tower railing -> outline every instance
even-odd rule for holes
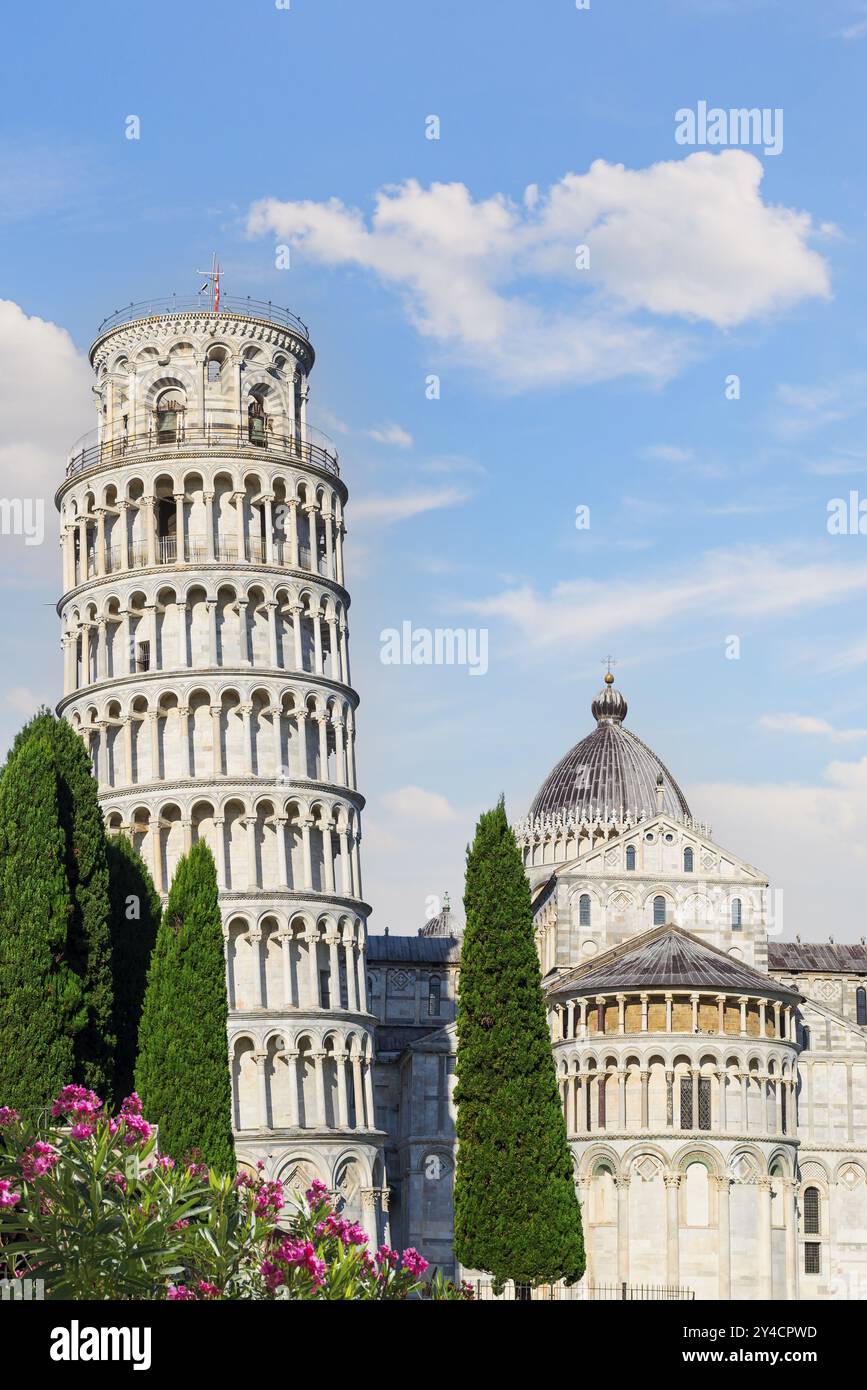
[[[250,297],[221,295],[219,309],[215,311],[204,296],[183,296],[173,295],[136,302],[131,302],[105,318],[97,329],[97,337],[118,326],[138,319],[176,313],[202,313],[218,318],[222,315],[242,315],[263,319],[296,332],[309,341],[309,330],[304,321],[287,309],[267,301],[256,300]]]
[[[76,442],[70,451],[66,468],[66,479],[103,467],[122,465],[125,461],[153,453],[170,454],[196,450],[239,453],[245,456],[275,455],[284,460],[312,465],[340,477],[337,449],[328,437],[309,425],[292,431],[281,419],[240,421],[234,412],[230,418],[208,411],[204,419],[183,417],[193,412],[178,412],[179,418],[170,429],[155,419],[133,431],[121,429],[108,437],[99,438],[99,431],[90,431]]]

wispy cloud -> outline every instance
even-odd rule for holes
[[[367,430],[369,437],[380,443],[405,448],[411,447],[413,443],[413,438],[411,434],[397,423],[389,423],[381,427]]]
[[[456,818],[457,812],[443,795],[413,785],[409,785],[402,788],[382,794],[381,800],[384,806],[395,815],[425,822],[446,822]]]
[[[832,381],[796,384],[782,383],[777,390],[778,407],[774,423],[777,434],[787,438],[795,438],[854,417],[867,407],[867,371],[852,371]]]
[[[762,164],[743,149],[719,153],[699,152],[637,170],[596,159],[585,174],[567,173],[543,195],[531,184],[521,207],[502,192],[477,201],[463,183],[421,185],[415,180],[379,190],[371,219],[335,198],[322,202],[265,198],[252,205],[247,222],[250,235],[276,234],[324,265],[360,266],[400,294],[410,321],[423,337],[434,339],[509,388],[526,389],[538,384],[583,383],[630,375],[661,382],[680,371],[694,347],[685,327],[702,322],[723,330],[830,292],[828,265],[810,244],[821,232],[809,214],[762,201]],[[576,269],[575,244],[590,247],[590,269]]]
[[[778,733],[823,737],[835,742],[847,742],[860,740],[867,737],[867,729],[837,729],[825,719],[791,713],[764,714],[756,723],[759,728]]]
[[[368,523],[372,521],[388,525],[434,510],[460,505],[467,500],[470,494],[467,490],[457,487],[447,487],[438,489],[419,490],[411,493],[361,497],[352,502],[352,518],[354,523]]]
[[[620,631],[644,631],[693,614],[712,622],[782,617],[867,592],[867,561],[802,563],[764,546],[743,546],[705,553],[665,574],[626,575],[598,580],[581,579],[559,582],[549,593],[540,593],[529,585],[514,586],[490,597],[469,602],[469,609],[487,617],[501,617],[521,633],[525,648],[545,649],[567,642],[596,640]]]

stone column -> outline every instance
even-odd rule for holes
[[[221,723],[220,719],[221,713],[221,707],[213,704],[210,708],[212,727],[212,773],[215,778],[222,777]]]
[[[318,967],[318,934],[315,929],[305,932],[305,940],[307,944],[308,978],[308,990],[312,1007],[321,1007],[321,1000]]]
[[[747,1070],[740,1073],[741,1087],[742,1119],[744,1133],[750,1133],[749,1112],[749,1074]]]
[[[140,504],[145,510],[146,556],[146,562],[149,567],[155,566],[157,562],[156,551],[156,537],[154,509],[155,505],[155,500],[153,496],[141,497]]]
[[[336,778],[339,785],[347,786],[346,752],[344,743],[345,733],[345,727],[342,720],[336,718],[332,721],[335,737],[336,769]]]
[[[236,509],[236,539],[238,554],[238,560],[243,563],[246,559],[245,511],[246,494],[242,491],[238,491],[232,494]]]
[[[242,728],[244,771],[247,776],[253,776],[253,770],[252,724],[251,720],[253,704],[247,703],[240,703],[239,710],[242,720]]]
[[[205,491],[202,495],[205,507],[206,549],[206,562],[215,563],[214,524],[214,515],[213,511],[214,493]]]
[[[184,505],[185,495],[182,491],[174,494],[176,509],[176,559],[178,563],[185,563],[186,559],[184,527]]]
[[[693,1035],[698,1032],[698,1013],[699,995],[696,993],[691,993],[690,999],[692,1010],[692,1019],[691,1023]]]
[[[721,1132],[725,1133],[728,1127],[727,1114],[727,1081],[728,1073],[727,1068],[724,1064],[716,1073],[718,1081],[719,1093],[719,1127]]]
[[[241,666],[250,666],[252,662],[251,658],[250,641],[251,635],[248,628],[247,616],[248,602],[247,598],[239,598],[237,602],[238,615],[239,658]]]
[[[264,1008],[265,1002],[263,995],[261,950],[262,931],[254,927],[249,931],[248,938],[250,945],[254,976],[254,986],[258,1009]]]
[[[117,527],[119,538],[120,570],[127,571],[131,566],[129,543],[129,530],[127,516],[130,504],[124,499],[118,503],[118,518]]]
[[[280,814],[274,817],[276,830],[277,848],[278,888],[289,891],[289,869],[286,839],[286,828],[289,818]]]
[[[290,564],[291,568],[299,568],[297,513],[298,502],[296,498],[287,499]]]
[[[758,1225],[757,1240],[758,1262],[758,1297],[763,1300],[769,1300],[773,1297],[772,1280],[772,1235],[771,1216],[772,1210],[771,1199],[772,1185],[769,1177],[760,1177],[756,1183],[758,1207]]]
[[[159,716],[158,711],[148,711],[148,717],[150,740],[150,757],[151,761],[150,780],[155,781],[161,780],[159,748]]]
[[[650,1074],[648,1070],[641,1070],[639,1074],[641,1090],[641,1127],[645,1132],[649,1127],[649,1078]]]
[[[679,1191],[683,1175],[679,1173],[665,1173],[664,1178],[666,1193],[666,1283],[673,1288],[679,1284]]]
[[[666,1017],[666,1032],[670,1034],[672,1030],[673,995],[669,992],[665,993]]]
[[[717,995],[718,1015],[718,1030],[719,1034],[723,1035],[725,1030],[724,1021],[725,995]]]
[[[321,617],[317,606],[317,611],[311,614],[313,628],[314,644],[314,670],[316,674],[323,675],[323,664],[321,630]]]
[[[256,833],[257,823],[255,815],[248,815],[243,818],[243,823],[246,831],[247,849],[247,885],[248,891],[259,888],[256,848]]]
[[[339,938],[335,932],[329,931],[325,938],[328,947],[329,959],[330,1005],[333,1010],[341,1007],[340,979],[339,968]]]
[[[290,1127],[299,1128],[298,1083],[298,1065],[299,1055],[295,1052],[287,1052],[286,1058],[290,1073],[289,1084],[289,1111]]]
[[[329,578],[335,578],[333,536],[332,527],[333,515],[331,512],[323,511],[322,516],[326,550],[326,571]]]
[[[620,1068],[617,1073],[618,1081],[619,1117],[619,1127],[622,1133],[626,1130],[626,1086],[628,1074],[626,1068]]]
[[[358,1012],[359,1006],[357,984],[355,969],[355,949],[354,942],[348,938],[344,938],[345,964],[347,983],[347,993],[348,1009],[352,1012]]]
[[[625,996],[619,993],[616,997],[618,1008],[618,1031],[621,1035],[625,1033]]]
[[[616,1178],[618,1224],[617,1237],[617,1272],[618,1283],[629,1283],[629,1217],[628,1213],[629,1177],[622,1174]]]
[[[744,1037],[747,1036],[747,1030],[746,1009],[748,1000],[746,996],[739,996],[740,1018],[740,1035]]]
[[[797,1197],[798,1187],[795,1181],[787,1178],[782,1181],[782,1199],[784,1203],[786,1277],[786,1298],[791,1301],[799,1300],[798,1234],[797,1227]]]
[[[105,517],[105,508],[96,508],[96,577],[103,577],[106,573]]]
[[[640,1026],[642,1032],[648,1032],[648,1016],[649,996],[645,993],[640,994],[641,1019]]]
[[[179,667],[184,670],[187,666],[187,646],[186,617],[188,609],[188,604],[179,602],[176,606],[178,626],[177,641],[178,639],[177,658]]]
[[[371,1063],[369,1059],[365,1059],[362,1065],[365,1093],[365,1102],[367,1121],[367,1126],[370,1130],[375,1128],[375,1112]]]
[[[222,891],[227,888],[226,862],[224,829],[225,821],[223,817],[215,817],[214,822],[217,853],[217,870],[218,886]]]
[[[205,607],[208,613],[208,666],[218,666],[219,662],[217,658],[217,600],[213,598],[205,599]]]
[[[259,1100],[260,1126],[263,1130],[269,1128],[268,1119],[268,1102],[266,1069],[267,1057],[265,1053],[255,1053],[254,1058],[257,1070],[257,1077]]]
[[[278,669],[280,665],[278,655],[277,630],[276,616],[277,602],[270,599],[266,604],[268,619],[269,643],[269,656],[272,668]]]
[[[301,605],[296,603],[289,606],[292,619],[293,631],[294,670],[303,671],[303,653],[301,628],[303,611]]]
[[[339,827],[338,832],[341,885],[341,892],[343,896],[352,896],[351,863],[349,855],[347,840],[347,833],[345,829]]]
[[[283,1005],[286,1010],[293,1008],[291,966],[291,935],[289,931],[281,928],[276,935],[281,947],[282,980],[283,986]]]
[[[181,756],[181,775],[188,780],[192,775],[190,759],[189,730],[189,719],[190,711],[188,706],[180,705],[178,709],[180,732]]]
[[[665,1074],[666,1086],[666,1124],[668,1128],[674,1128],[674,1097],[673,1093],[674,1081],[674,1070],[666,1070]]]
[[[337,1095],[338,1127],[345,1129],[349,1127],[346,1081],[346,1053],[342,1052],[335,1054],[337,1073]]]
[[[268,565],[274,565],[273,536],[273,504],[274,498],[273,494],[265,494],[264,499],[265,529],[265,560]]]
[[[319,1126],[325,1127],[327,1123],[327,1117],[324,1070],[324,1052],[314,1052],[313,1057],[315,1073],[317,1119]]]
[[[731,1178],[725,1175],[714,1178],[717,1192],[718,1224],[719,1300],[729,1300],[731,1296],[730,1217],[730,1196]]]
[[[132,786],[134,781],[133,770],[132,720],[129,715],[123,718],[122,725],[126,784]]]
[[[364,1106],[364,1094],[361,1071],[361,1061],[359,1056],[356,1054],[352,1056],[351,1063],[353,1078],[353,1088],[355,1107],[355,1128],[359,1130],[365,1128]]]
[[[310,835],[311,822],[308,817],[300,821],[302,837],[302,847],[304,882],[303,887],[307,890],[312,890],[313,884]]]

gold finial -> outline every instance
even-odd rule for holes
[[[604,676],[604,680],[605,684],[611,686],[614,682],[614,677],[613,673],[609,670]]]
[[[614,683],[614,676],[612,672],[612,667],[617,664],[615,660],[610,654],[602,660],[607,667],[607,671],[604,677],[605,684],[609,686]]]

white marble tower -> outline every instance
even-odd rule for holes
[[[345,490],[332,444],[307,424],[308,378],[315,356],[304,324],[269,303],[201,297],[130,306],[103,322],[91,349],[98,428],[74,447],[58,495],[63,566],[62,629],[65,692],[58,707],[90,749],[107,825],[131,836],[165,896],[179,855],[200,837],[209,842],[217,863],[226,947],[230,1010],[227,1064],[231,1065],[239,1162],[265,1161],[265,1175],[303,1186],[318,1175],[376,1237],[387,1232],[387,1196],[372,1091],[373,1019],[368,1008],[365,956],[367,906],[362,897],[359,850],[362,799],[355,784],[355,693],[350,683],[343,553]]]

